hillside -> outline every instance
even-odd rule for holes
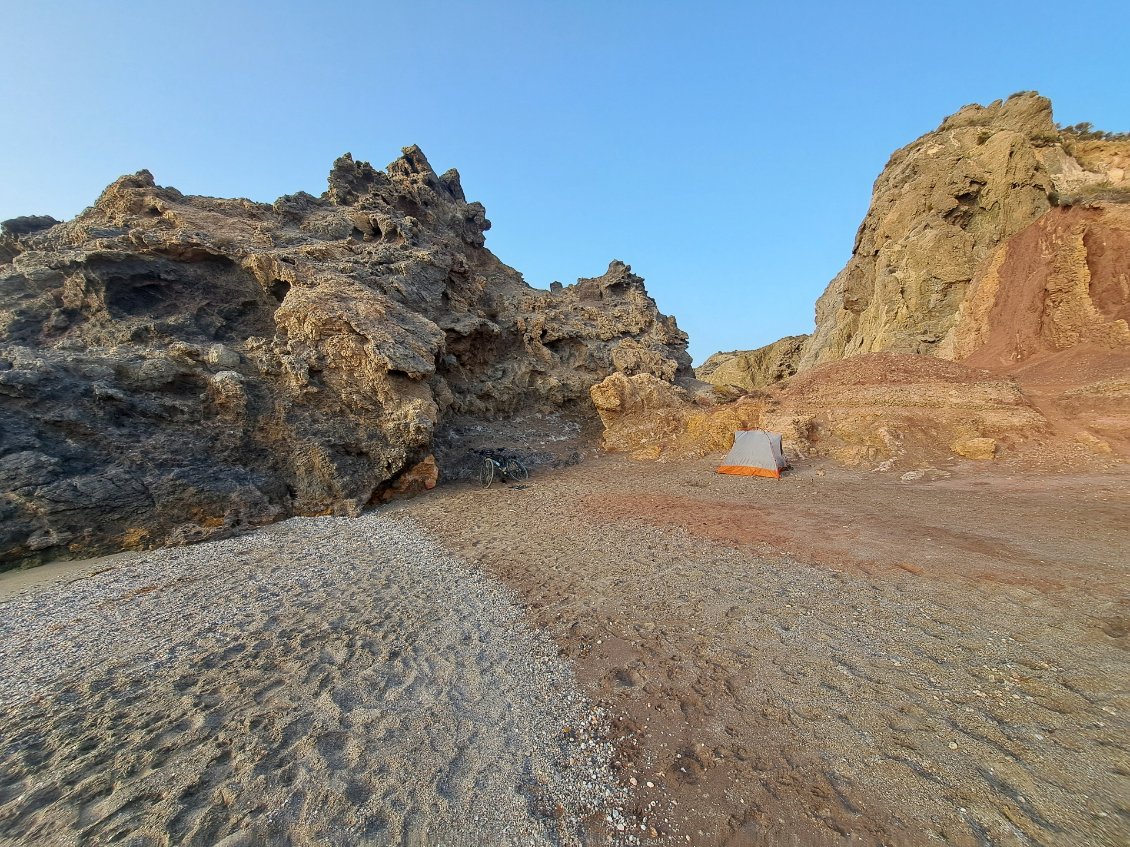
[[[789,337],[759,350],[715,354],[699,371],[700,379],[753,390],[820,364],[872,352],[909,353],[961,360],[973,355],[985,332],[974,327],[992,310],[998,346],[1010,320],[1011,286],[999,284],[995,268],[1011,254],[1010,274],[1017,276],[1017,256],[1042,264],[1046,289],[1028,291],[1026,308],[1029,316],[1047,307],[1056,314],[1050,321],[1087,324],[1086,334],[1103,336],[1102,344],[1113,351],[1125,346],[1128,261],[1124,232],[1130,192],[1130,139],[1057,129],[1049,100],[1027,91],[983,107],[971,104],[943,121],[939,128],[895,152],[875,183],[869,211],[860,225],[851,258],[816,303],[816,329],[809,337]],[[1063,350],[1079,341],[1069,330],[1043,345]],[[778,360],[769,371],[756,365],[768,356]],[[1072,290],[1069,304],[1060,303],[1065,286]],[[789,355],[779,356],[784,342]]]

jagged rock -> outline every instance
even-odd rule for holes
[[[61,222],[50,216],[44,215],[31,215],[18,217],[0,222],[0,232],[8,236],[17,237],[26,235],[46,229],[56,225]]]
[[[1124,203],[1130,201],[1130,138],[1079,138],[1069,132],[1064,132],[1062,144],[1042,149],[1043,158],[1055,185],[1057,204],[1066,206],[1104,200]]]
[[[783,338],[769,345],[750,351],[716,352],[696,369],[696,376],[700,379],[718,386],[732,386],[746,390],[754,390],[783,381],[796,373],[803,348],[809,336],[799,335]]]
[[[611,452],[626,452],[639,459],[673,459],[698,457],[728,449],[732,444],[734,430],[755,427],[760,417],[762,404],[754,398],[744,397],[733,403],[716,404],[703,393],[696,394],[651,374],[638,374],[630,377],[616,372],[591,388],[590,394],[605,427],[602,447]]]
[[[0,561],[33,560],[203,538],[296,513],[354,513],[390,490],[416,488],[438,429],[456,415],[463,421],[562,408],[591,417],[588,389],[617,369],[678,380],[692,376],[685,336],[671,318],[661,315],[631,267],[614,260],[605,274],[553,292],[534,290],[483,246],[489,223],[481,204],[467,202],[456,170],[437,176],[420,150],[412,146],[383,172],[346,154],[334,163],[325,195],[285,195],[272,204],[191,196],[156,184],[148,170],[119,178],[80,217],[45,229],[6,237],[11,249],[0,255],[0,473],[10,484],[0,489]]]

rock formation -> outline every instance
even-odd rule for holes
[[[875,183],[871,205],[859,229],[850,260],[816,303],[816,329],[810,337],[793,336],[757,350],[717,355],[699,369],[699,379],[749,389],[760,388],[816,365],[870,352],[902,352],[960,359],[971,354],[977,330],[972,328],[997,290],[993,268],[1007,253],[1030,255],[1033,241],[1045,238],[1047,254],[1062,242],[1065,253],[1055,262],[1076,262],[1079,248],[1066,245],[1064,227],[1075,227],[1074,244],[1083,239],[1082,212],[1063,217],[1064,210],[1086,204],[1091,218],[1122,218],[1098,207],[1130,202],[1130,139],[1090,137],[1056,129],[1049,100],[1029,91],[983,107],[971,104],[942,122],[941,126],[895,153]],[[1087,238],[1092,250],[1118,225],[1091,220],[1096,232]],[[1045,298],[1059,314],[1065,313],[1057,291],[1049,289]],[[1106,249],[1106,265],[1116,264],[1123,249]],[[1022,240],[1015,248],[1007,246],[1014,237]],[[1117,277],[1117,268],[1099,271]]]
[[[695,370],[697,378],[718,386],[731,386],[751,390],[781,382],[796,374],[802,350],[809,335],[787,336],[764,347],[749,351],[716,352]]]
[[[43,220],[6,228],[0,260],[0,562],[53,558],[191,540],[296,513],[355,512],[367,504],[435,483],[432,440],[444,421],[458,415],[487,419],[519,410],[588,409],[588,388],[614,371],[676,380],[691,375],[685,334],[658,309],[628,265],[614,261],[604,275],[551,291],[534,290],[483,246],[489,223],[481,204],[467,202],[455,170],[437,176],[419,148],[410,147],[383,172],[346,154],[335,162],[324,195],[294,194],[269,204],[191,196],[157,185],[146,170],[115,181],[84,214],[63,224]]]
[[[859,229],[850,261],[816,303],[816,329],[797,363],[800,369],[862,353],[882,351],[930,354],[949,331],[977,267],[1008,237],[1019,231],[1048,209],[1055,189],[1042,149],[1058,142],[1049,101],[1034,94],[1020,94],[986,107],[968,106],[944,121],[940,127],[895,153],[875,183],[870,208]]]
[[[783,433],[787,455],[831,458],[849,465],[884,463],[902,458],[914,464],[940,461],[954,454],[986,460],[1033,437],[1047,436],[1048,422],[1011,379],[956,363],[907,354],[880,353],[855,357],[808,370],[783,385],[713,405],[703,393],[696,399],[654,377],[613,375],[592,388],[592,396],[606,426],[605,449],[629,453],[636,459],[672,459],[695,458],[728,450],[736,429],[764,428]]]
[[[650,374],[627,375],[616,372],[593,387],[590,394],[606,430],[601,445],[610,452],[629,452],[636,459],[661,459],[697,457],[728,449],[732,444],[734,430],[759,426],[762,404],[752,397],[741,397],[736,402],[724,403],[710,389],[694,391],[693,387],[676,385]]]
[[[978,270],[968,295],[960,305],[955,323],[938,349],[939,356],[960,360],[972,360],[984,367],[1010,368],[1033,357],[1087,344],[1130,351],[1130,206],[1107,205],[1053,209],[1001,245]]]
[[[697,372],[699,378],[732,391],[755,391],[760,426],[781,430],[794,453],[831,456],[850,463],[893,460],[931,461],[950,455],[987,460],[1024,443],[1068,443],[1098,454],[1130,454],[1130,156],[1130,138],[1076,129],[1058,130],[1053,122],[1050,102],[1034,93],[1022,93],[984,107],[967,106],[928,134],[895,153],[876,182],[870,209],[859,230],[851,259],[816,303],[816,331],[810,336],[791,336],[757,350],[715,354]],[[697,454],[688,433],[702,409],[678,403],[667,406],[657,455]],[[606,442],[645,456],[642,423],[605,410]],[[675,419],[684,423],[679,438],[671,438]],[[607,382],[594,389],[594,398],[604,394]]]

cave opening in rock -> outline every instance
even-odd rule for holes
[[[291,288],[291,284],[285,280],[275,279],[270,285],[270,294],[277,302],[281,303]]]
[[[168,287],[163,280],[147,275],[112,277],[105,280],[105,300],[110,311],[119,315],[132,315],[162,313],[172,311],[167,303],[168,297]]]

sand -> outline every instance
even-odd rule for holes
[[[0,844],[329,844],[982,845],[1122,845],[1130,843],[1130,578],[1130,472],[1025,474],[1015,462],[961,463],[882,474],[805,461],[779,482],[713,475],[710,460],[654,465],[607,456],[486,490],[460,482],[360,518],[297,519],[223,542],[58,568],[32,584],[0,583],[0,790]]]
[[[46,571],[44,581],[16,588],[0,605],[0,842],[7,844],[241,844],[346,845],[575,844],[590,840],[615,822],[617,791],[608,771],[609,747],[593,737],[602,720],[546,638],[530,630],[506,591],[436,546],[410,521],[373,514],[359,519],[295,519],[240,538]]]
[[[617,773],[633,792],[628,816],[656,833],[647,843],[716,845],[779,844],[1123,845],[1130,842],[1130,664],[1126,652],[1130,620],[1130,473],[1024,475],[1003,464],[962,462],[890,475],[805,461],[780,481],[713,475],[710,460],[653,465],[608,457],[507,489],[482,491],[469,487],[405,507],[456,550],[511,586],[572,660],[582,685],[617,718]]]

